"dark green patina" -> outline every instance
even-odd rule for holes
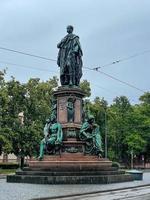
[[[80,130],[80,134],[79,135],[80,139],[86,142],[86,147],[85,151],[87,151],[84,153],[91,154],[97,155],[101,157],[102,149],[102,145],[100,132],[99,127],[97,124],[95,124],[93,115],[89,115],[87,121],[84,122]]]
[[[59,49],[57,63],[60,68],[60,81],[62,86],[66,86],[64,85],[71,86],[79,86],[80,80],[82,76],[82,55],[83,55],[81,47],[79,40],[79,38],[77,35],[73,34],[73,26],[69,25],[68,27],[67,25],[67,30],[68,34],[59,42],[57,46]]]
[[[39,160],[43,159],[44,154],[44,150],[47,149],[53,153],[53,150],[56,150],[56,148],[60,148],[60,147],[62,143],[63,135],[62,128],[61,124],[56,121],[56,115],[52,114],[51,114],[50,118],[46,120],[46,123],[44,129],[44,137],[41,142],[40,145],[40,153]]]

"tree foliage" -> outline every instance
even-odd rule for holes
[[[38,78],[32,78],[26,83],[21,83],[13,77],[8,81],[5,80],[5,71],[0,71],[0,154],[3,152],[8,153],[12,152],[16,155],[24,156],[36,154],[38,150],[38,146],[43,134],[43,129],[45,122],[45,120],[49,115],[51,111],[52,90],[57,87],[58,80],[56,76],[46,81],[42,81]],[[86,100],[86,106],[88,107],[88,111],[94,115],[96,122],[100,127],[104,147],[105,143],[105,137],[107,133],[108,147],[108,155],[110,159],[117,161],[122,161],[127,163],[129,160],[131,151],[136,155],[145,155],[146,160],[150,160],[150,92],[146,92],[138,99],[140,100],[139,104],[131,105],[127,97],[124,96],[116,97],[110,106],[104,98],[96,97],[94,101]],[[90,84],[87,80],[83,80],[80,85],[81,89],[85,92],[88,98],[91,94]],[[24,122],[22,125],[17,117],[20,112],[23,112],[24,116]]]
[[[80,83],[80,87],[83,91],[84,92],[86,97],[90,97],[91,93],[90,82],[86,81],[88,80],[84,80]]]
[[[38,147],[37,147],[43,135],[43,127],[46,119],[50,113],[52,92],[55,87],[57,87],[57,81],[58,81],[56,77],[54,77],[45,82],[37,78],[33,79],[34,78],[30,79],[27,83],[23,84],[18,81],[13,77],[8,81],[6,82],[4,78],[5,74],[1,72],[0,75],[0,112],[0,152],[10,153],[11,152],[18,156],[18,155],[23,156],[31,155],[36,153]],[[21,111],[24,115],[24,122],[22,125],[19,120],[18,115]]]

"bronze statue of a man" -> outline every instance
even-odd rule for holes
[[[60,68],[60,81],[62,86],[66,85],[73,86],[79,86],[80,80],[82,76],[82,55],[83,55],[81,47],[79,40],[79,38],[77,35],[73,34],[73,26],[69,25],[68,27],[67,25],[67,33],[68,33],[60,42],[57,46],[59,49],[57,63]]]

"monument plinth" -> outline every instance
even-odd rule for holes
[[[56,100],[57,104],[57,121],[62,124],[63,136],[63,144],[61,149],[61,153],[67,152],[71,153],[72,152],[76,153],[79,152],[83,152],[84,147],[84,143],[81,141],[79,141],[79,133],[83,120],[83,98],[86,94],[78,87],[70,87],[66,86],[68,87],[60,87],[54,92],[53,93],[54,99]],[[69,156],[72,157],[72,155]]]
[[[66,87],[59,87],[57,91],[53,92],[53,95],[56,100],[57,98],[57,121],[59,121],[62,125],[64,128],[67,124],[71,123],[70,124],[72,123],[80,125],[82,124],[83,99],[83,98],[85,95],[85,94],[80,88]]]
[[[16,175],[11,176],[7,176],[7,182],[37,183],[42,184],[88,184],[113,183],[133,180],[131,176],[125,174],[125,172],[121,171],[116,168],[112,167],[112,161],[102,157],[101,135],[99,130],[99,126],[95,123],[93,116],[84,112],[84,92],[80,89],[79,85],[82,74],[82,51],[79,40],[79,37],[73,34],[73,27],[68,25],[67,30],[68,34],[64,37],[58,45],[59,51],[57,63],[60,68],[60,78],[61,86],[57,90],[53,92],[52,111],[50,117],[46,121],[44,129],[44,137],[40,145],[40,155],[38,159],[31,158],[28,162],[28,166],[16,172]]]

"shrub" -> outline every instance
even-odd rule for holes
[[[15,169],[19,168],[19,164],[15,163],[0,163],[0,168],[3,169]]]
[[[112,167],[115,167],[119,169],[120,168],[120,164],[117,162],[112,162]]]

